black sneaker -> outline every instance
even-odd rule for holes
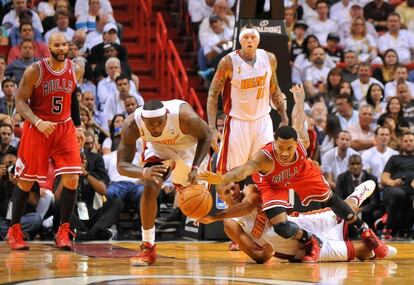
[[[164,217],[157,218],[155,221],[157,224],[164,224],[177,225],[181,224],[183,216],[180,209],[178,208],[174,208],[171,212],[171,213]]]

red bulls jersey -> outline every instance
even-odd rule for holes
[[[35,115],[44,120],[57,122],[64,121],[71,116],[71,95],[76,86],[76,78],[74,64],[71,60],[66,59],[64,68],[60,72],[53,71],[46,59],[44,59],[36,63],[40,66],[40,75],[35,87],[33,94],[31,96],[29,105]]]
[[[320,176],[320,171],[312,162],[307,159],[307,154],[302,143],[298,140],[298,146],[295,153],[295,159],[292,163],[285,164],[279,161],[276,156],[276,152],[274,148],[274,142],[269,143],[260,150],[273,161],[273,169],[268,173],[264,175],[257,173],[253,173],[253,180],[257,185],[264,184],[270,184],[276,186],[288,186],[290,183],[306,177],[315,175],[315,169],[317,173]]]

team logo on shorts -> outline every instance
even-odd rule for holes
[[[22,159],[20,157],[16,160],[15,167],[15,176],[16,176],[20,177],[21,175],[24,171],[26,167],[26,166]]]

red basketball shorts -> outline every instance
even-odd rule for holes
[[[53,133],[47,138],[43,133],[39,132],[35,126],[26,121],[24,125],[19,147],[15,173],[21,180],[44,182],[47,180],[47,175],[49,167],[49,159],[51,159],[55,168],[54,172],[55,176],[62,174],[82,174],[81,167],[80,151],[78,145],[75,128],[71,119],[68,120],[58,123]]]
[[[329,199],[331,192],[329,185],[323,176],[319,171],[311,171],[311,173],[307,173],[307,175],[302,177],[298,177],[293,181],[284,186],[273,185],[267,183],[257,184],[262,200],[262,210],[264,211],[274,207],[292,208],[294,199],[293,191],[297,193],[303,205],[307,206],[312,201],[323,202]]]

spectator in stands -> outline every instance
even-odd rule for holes
[[[0,124],[10,126],[10,128],[14,128],[10,144],[11,145],[16,149],[18,148],[18,145],[20,140],[19,138],[21,134],[21,127],[19,126],[19,122],[17,118],[18,113],[17,113],[12,117],[5,115],[0,113]]]
[[[386,109],[386,112],[382,115],[381,115],[379,119],[384,116],[389,115],[393,118],[396,124],[396,128],[401,135],[405,132],[409,131],[409,125],[407,121],[404,117],[404,114],[401,101],[398,97],[391,97],[388,102]]]
[[[72,28],[69,27],[69,14],[66,13],[68,12],[61,11],[57,11],[55,15],[57,25],[58,26],[48,31],[45,35],[45,41],[48,42],[49,40],[50,35],[56,32],[59,32],[64,34],[67,40],[67,41],[71,41],[75,32]]]
[[[404,119],[409,123],[410,129],[411,131],[414,127],[414,100],[412,95],[408,86],[405,82],[399,82],[397,86],[397,96],[400,100],[401,103],[403,107]]]
[[[297,18],[297,16],[296,11],[294,7],[285,7],[285,23],[286,33],[288,37],[288,45],[290,46],[294,36],[294,34],[293,32]]]
[[[355,99],[358,103],[362,102],[365,98],[369,87],[371,84],[375,83],[379,85],[383,88],[383,86],[381,82],[380,82],[376,79],[372,77],[371,65],[367,62],[363,62],[359,64],[358,69],[358,79],[355,80],[351,82],[351,84],[353,91]]]
[[[111,4],[112,3],[108,0],[91,1],[85,0],[77,0],[74,8],[75,12],[75,13],[76,20],[77,19],[81,18],[88,13],[88,12],[92,7],[90,6],[94,6],[93,9],[97,8],[98,1],[100,6],[99,12],[101,12],[109,16],[111,21],[114,22],[113,11]]]
[[[101,125],[97,124],[94,120],[90,111],[86,106],[82,105],[80,105],[80,115],[81,121],[84,127],[86,132],[92,133],[96,135],[98,138],[99,134],[101,134],[105,136],[105,138],[110,136],[109,132],[103,129]]]
[[[322,141],[325,135],[324,132],[326,126],[327,120],[328,110],[324,102],[317,102],[312,105],[312,106],[309,111],[309,115],[312,120],[313,120],[315,128],[317,133],[318,143],[322,143]]]
[[[321,163],[321,169],[327,181],[332,189],[336,189],[336,182],[338,175],[346,171],[348,166],[349,157],[354,154],[359,154],[355,150],[350,147],[351,142],[352,138],[349,132],[341,129],[336,140],[336,147],[328,151],[322,156]]]
[[[401,23],[402,23],[404,28],[410,30],[408,31],[414,32],[414,1],[412,0],[407,0],[398,5],[395,11],[400,15],[401,19]]]
[[[143,106],[139,104],[139,103],[137,98],[133,96],[130,95],[125,98],[124,102],[127,115],[129,115],[136,111],[135,110],[141,106]]]
[[[96,17],[99,13],[101,10],[101,0],[89,0],[89,6],[87,11],[82,10],[78,10],[79,12],[80,13],[77,12],[75,7],[75,16],[77,20],[76,25],[76,29],[83,29],[88,31],[89,32],[94,31],[96,28]],[[107,12],[109,11],[103,11],[104,13],[108,15],[110,23],[111,22],[115,22],[115,21],[112,14],[112,7],[110,13]],[[81,1],[84,2],[86,1]]]
[[[367,150],[362,154],[363,164],[363,168],[376,177],[380,179],[385,166],[390,157],[399,153],[393,149],[388,146],[391,138],[389,129],[385,127],[378,127],[375,131],[375,143],[372,147]]]
[[[48,46],[45,43],[41,42],[34,41],[34,35],[33,28],[32,24],[28,23],[22,23],[19,28],[20,34],[22,41],[28,40],[33,42],[34,53],[34,57],[37,58],[45,58],[51,56],[50,53]],[[16,46],[12,47],[8,55],[8,61],[7,59],[8,64],[12,63],[15,60],[21,58],[21,51],[20,44]]]
[[[342,0],[337,2],[330,7],[329,15],[330,19],[335,21],[337,24],[339,26],[345,23],[347,23],[351,21],[350,11],[353,4],[352,1],[348,0]]]
[[[375,139],[374,141],[375,136],[374,132],[371,128],[373,121],[373,107],[367,104],[360,106],[359,111],[359,123],[349,126],[348,130],[352,137],[351,146],[354,150],[359,151],[360,154],[363,154],[364,151],[370,148],[375,145]]]
[[[377,67],[374,71],[373,73],[373,77],[380,81],[384,85],[388,82],[394,80],[394,76],[396,68],[398,64],[398,56],[395,50],[393,49],[389,49],[384,52],[384,53],[382,57],[383,59],[383,63],[381,67]]]
[[[333,33],[329,33],[327,37],[327,44],[325,48],[326,53],[331,57],[335,64],[338,64],[339,62],[343,62],[343,54],[344,56],[343,50],[340,44],[339,45],[340,39],[340,38],[337,34]]]
[[[388,102],[388,99],[395,96],[397,91],[397,85],[398,83],[403,82],[409,87],[410,93],[410,94],[414,94],[414,83],[407,81],[408,77],[408,70],[406,66],[402,65],[398,65],[396,68],[394,75],[394,80],[390,82],[388,82],[385,86],[385,98]]]
[[[349,51],[345,51],[344,56],[345,67],[342,71],[342,76],[343,80],[347,82],[351,82],[358,78],[358,56],[356,52],[351,50]]]
[[[69,22],[69,26],[73,29],[75,29],[75,26],[76,20],[72,13],[71,14],[71,9],[70,4],[68,0],[56,0],[56,2],[54,6],[56,14],[59,10],[60,11],[67,13],[70,17]],[[46,32],[53,28],[57,26],[55,15],[51,15],[53,16],[46,16],[42,22],[43,27],[45,32]]]
[[[0,159],[0,238],[4,241],[9,227],[9,223],[11,219],[11,210],[12,204],[11,202],[13,190],[17,181],[11,171],[17,159],[15,155],[9,154]],[[36,183],[31,192],[28,205],[27,205],[21,222],[23,231],[26,239],[33,239],[40,229],[42,224],[42,220],[40,216],[36,211],[31,198],[35,190],[39,191],[38,183]]]
[[[327,2],[324,0],[318,0],[315,7],[319,18],[308,21],[309,26],[308,33],[314,35],[318,38],[319,42],[322,46],[327,46],[327,37],[329,33],[333,33],[337,32],[338,28],[336,22],[328,18],[329,8]]]
[[[13,24],[14,27],[19,27],[20,25],[19,15],[21,11],[26,10],[28,9],[27,4],[27,0],[13,0],[13,9],[8,12],[4,17],[2,21],[3,25],[8,22]],[[33,11],[32,12],[33,16],[32,21],[33,27],[40,31],[42,33],[44,32],[43,27],[41,23],[41,21],[37,13]]]
[[[103,125],[100,112],[97,110],[97,106],[96,97],[91,91],[87,91],[82,93],[82,98],[81,103],[86,107],[87,107],[91,114],[94,122],[97,124],[102,126]]]
[[[353,107],[353,99],[348,94],[340,93],[335,99],[335,105],[337,113],[337,115],[340,121],[342,131],[343,130],[347,130],[350,125],[357,124],[359,119],[358,118],[358,111],[354,110]]]
[[[318,14],[316,10],[316,8],[317,0],[306,0],[300,4],[302,8],[303,12],[302,20],[306,22],[308,24],[313,20],[317,20],[318,18]]]
[[[200,24],[204,18],[207,18],[211,16],[213,12],[213,6],[215,2],[215,0],[189,0],[188,3],[188,12],[191,18],[192,26],[193,30],[195,34],[198,34]]]
[[[308,26],[305,22],[297,21],[294,26],[293,31],[294,36],[293,36],[290,47],[290,58],[291,62],[294,62],[297,56],[304,53],[304,48],[305,34],[307,30]]]
[[[112,57],[107,60],[105,65],[106,69],[107,77],[102,79],[98,84],[97,99],[99,100],[98,105],[98,111],[103,112],[106,101],[109,96],[118,93],[116,86],[115,80],[121,73],[121,67],[119,59]],[[132,80],[130,80],[130,95],[138,96],[137,88]],[[107,122],[102,122],[105,124]]]
[[[406,30],[401,30],[401,19],[399,15],[395,13],[391,13],[387,19],[387,26],[388,30],[386,33],[379,37],[378,42],[379,52],[382,53],[389,49],[393,49],[397,52],[400,63],[405,64],[409,64],[412,60],[412,52],[414,48],[414,34]]]
[[[103,31],[106,24],[109,23],[109,18],[106,14],[100,13],[96,16],[96,30],[89,32],[86,36],[84,45],[85,49],[85,51],[91,51],[93,47],[103,42]],[[119,44],[119,39],[117,43]]]
[[[383,88],[379,85],[375,83],[374,83],[369,86],[366,97],[366,103],[372,106],[374,111],[373,118],[373,122],[376,123],[378,119],[386,110],[386,103],[384,100],[384,92]]]
[[[381,115],[377,122],[378,126],[382,126],[388,128],[390,132],[390,141],[388,145],[391,148],[395,150],[399,150],[400,146],[400,138],[402,134],[402,131],[399,127],[398,129],[395,121],[389,113],[383,113],[385,114]]]
[[[15,46],[21,44],[22,40],[22,36],[21,37],[20,32],[19,30],[20,26],[16,27],[13,27],[10,31],[9,35],[10,41],[11,46]],[[19,19],[20,25],[24,23],[32,23],[33,14],[31,10],[24,10],[19,13]],[[40,42],[44,42],[43,36],[41,32],[37,29],[33,27],[34,36],[34,40]],[[27,35],[23,36],[24,39]],[[26,33],[28,32],[30,31],[26,31]]]
[[[3,123],[0,127],[0,161],[4,155],[8,154],[12,154],[17,156],[17,148],[11,145],[11,142],[13,134],[13,129],[11,125]]]
[[[0,113],[8,115],[9,117],[13,117],[15,113],[16,109],[15,108],[15,104],[16,84],[14,80],[10,78],[5,78],[2,82],[1,84],[2,90],[3,95],[4,93],[4,97],[0,98]]]
[[[374,181],[377,185],[378,178],[364,170],[363,169],[364,165],[360,155],[351,155],[349,159],[348,170],[342,173],[338,176],[337,181],[335,192],[340,198],[345,199],[354,192],[355,187],[364,182],[370,180]],[[379,218],[380,218],[383,212],[381,208],[379,188],[376,184],[375,192],[366,200],[362,204],[360,211],[365,222],[367,222],[370,227],[374,227],[374,222]]]
[[[104,141],[102,145],[102,154],[104,155],[116,151],[120,142],[121,131],[123,123],[125,119],[125,116],[121,114],[116,114],[113,118],[110,124],[110,137],[107,137]]]
[[[118,29],[116,25],[112,23],[108,23],[104,26],[103,33],[103,42],[98,44],[93,47],[88,58],[88,60],[94,68],[98,64],[106,61],[103,48],[105,44],[110,43],[115,44],[118,52],[118,56],[119,60],[123,62],[127,62],[127,51],[125,47],[116,43],[120,41],[119,40],[117,34]]]
[[[0,82],[1,82],[6,78],[5,74],[5,70],[7,65],[6,63],[6,59],[5,56],[1,55],[0,56]],[[0,89],[0,98],[4,97],[4,95],[2,91]]]
[[[364,18],[365,18],[372,23],[373,23],[377,31],[383,31],[387,30],[387,17],[393,12],[395,8],[390,4],[386,2],[383,1],[385,0],[373,0],[364,6]]]
[[[346,38],[343,43],[345,50],[351,50],[355,51],[358,55],[359,61],[364,62],[364,61],[371,62],[377,59],[377,55],[378,55],[376,42],[374,37],[367,33],[367,31],[364,18],[358,17],[353,19],[350,30],[350,36]],[[376,60],[380,62],[380,59]]]
[[[373,24],[365,19],[363,14],[363,10],[361,6],[359,6],[363,4],[361,3],[359,4],[354,4],[352,5],[350,10],[349,11],[349,16],[351,17],[347,17],[345,21],[339,26],[338,34],[339,34],[341,38],[341,42],[343,42],[346,38],[350,36],[350,29],[353,18],[354,19],[358,17],[364,18],[366,29],[368,34],[370,34],[373,38],[377,39],[377,32]]]
[[[20,58],[15,60],[8,64],[5,73],[8,76],[14,78],[14,79],[18,85],[20,81],[23,76],[24,71],[32,64],[36,62],[37,60],[34,56],[34,49],[33,42],[30,40],[25,39],[20,45]]]
[[[55,14],[55,10],[54,5],[55,7],[56,0],[43,0],[43,1],[38,3],[37,8],[37,12],[41,21],[43,21],[45,17],[50,16],[54,16]]]
[[[325,51],[322,47],[318,47],[313,49],[310,58],[312,65],[305,70],[305,81],[304,86],[307,94],[313,97],[318,94],[326,92],[326,86],[328,74],[330,69],[325,66]]]
[[[68,58],[72,59],[72,61],[82,67],[85,71],[83,75],[77,80],[77,85],[81,87],[80,88],[82,92],[91,91],[95,96],[96,92],[96,87],[92,80],[94,79],[93,74],[92,68],[88,61],[83,57],[79,55],[79,50],[77,45],[72,42],[69,42],[68,45],[69,45],[68,54]],[[71,57],[75,55],[77,55],[73,58]]]
[[[106,202],[99,208],[94,207],[94,199],[99,198],[107,194],[107,189],[106,184],[110,181],[106,172],[105,165],[102,155],[89,151],[87,147],[82,155],[83,162],[82,169],[82,173],[79,178],[79,185],[77,199],[77,210],[72,220],[73,228],[77,230],[76,240],[109,240],[112,236],[112,232],[108,229],[117,222],[119,213],[123,206],[121,199],[112,199]],[[89,146],[94,144],[94,135],[89,133],[85,135],[85,143]]]
[[[107,74],[105,70],[105,64],[106,60],[112,57],[118,58],[118,54],[117,45],[114,43],[108,43],[103,46],[103,49],[105,61],[100,63],[96,65],[94,72],[94,76],[96,80],[96,81],[100,81],[103,78],[107,76]],[[121,61],[121,73],[125,75],[130,79],[131,79],[132,75],[132,71],[130,66],[127,62]]]
[[[228,4],[226,0],[216,0],[213,6],[213,15],[217,16],[220,18],[224,32],[227,37],[232,38],[234,32],[235,22],[235,17],[233,13],[230,9]],[[210,20],[209,22],[209,17],[205,17],[202,21],[200,25],[198,34],[201,45],[209,38],[211,31],[210,26],[211,28]]]
[[[339,94],[341,82],[342,82],[342,77],[341,70],[338,68],[332,68],[329,72],[327,76],[326,85],[326,92],[321,93],[323,96],[327,106],[331,106],[332,102],[333,104],[333,99]]]
[[[341,130],[341,126],[338,117],[330,113],[327,117],[326,122],[326,126],[323,131],[324,132],[324,136],[323,140],[320,144],[319,150],[320,152],[320,157],[323,157],[329,150],[333,149],[336,145],[335,141],[339,134]]]
[[[401,136],[401,154],[392,156],[388,161],[381,177],[381,184],[385,187],[383,191],[383,199],[388,213],[388,217],[386,227],[383,231],[382,238],[389,240],[399,232],[400,230],[402,234],[410,233],[412,231],[410,221],[411,213],[413,206],[413,192],[414,185],[413,181],[414,175],[414,158],[413,154],[414,148],[414,136],[412,133],[408,133]]]
[[[115,94],[109,94],[104,107],[104,114],[108,121],[108,126],[116,114],[122,114],[125,116],[127,115],[126,108],[126,103],[125,101],[128,96],[133,96],[130,93],[131,88],[130,81],[126,75],[122,74],[117,76],[115,80],[117,91]],[[144,105],[144,99],[138,94],[136,97],[138,101],[138,105],[140,106]]]

